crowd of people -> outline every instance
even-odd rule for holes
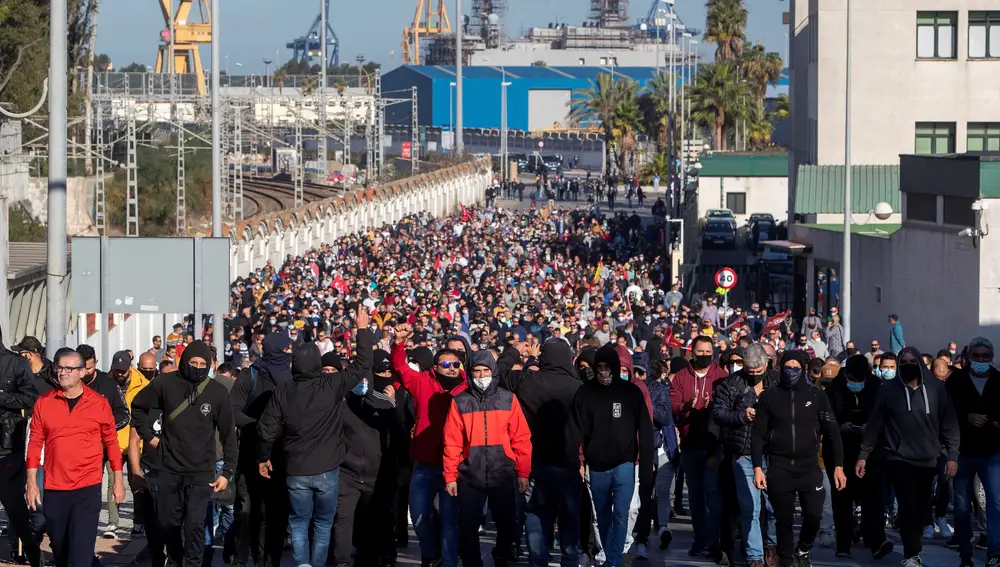
[[[205,326],[188,319],[140,354],[121,350],[102,373],[93,348],[61,349],[49,363],[38,340],[28,337],[0,356],[0,498],[27,561],[40,566],[39,542],[48,533],[57,566],[83,567],[92,560],[102,499],[108,501],[111,523],[104,537],[120,537],[116,508],[129,488],[135,501],[135,534],[146,536],[154,566],[210,566],[217,546],[228,564],[279,567],[288,540],[294,565],[391,567],[414,531],[423,567],[482,566],[480,534],[490,516],[497,532],[491,558],[498,567],[521,561],[543,567],[558,547],[563,567],[587,564],[618,567],[672,545],[671,523],[689,514],[695,535],[688,555],[756,567],[811,567],[810,550],[827,530],[839,556],[847,557],[859,541],[877,559],[894,550],[885,529],[898,528],[906,567],[917,567],[928,526],[958,548],[961,567],[972,566],[974,546],[985,546],[991,567],[1000,563],[1000,374],[993,366],[994,346],[982,337],[928,356],[905,344],[897,316],[892,317],[891,350],[861,353],[844,337],[834,310],[825,322],[813,311],[798,325],[764,305],[724,314],[713,297],[685,297],[663,257],[664,225],[621,214],[607,217],[594,209],[513,211],[492,207],[436,219],[422,214],[347,236],[234,281],[224,352],[214,352]],[[796,500],[803,520],[795,540]],[[953,503],[954,533],[945,518]]]

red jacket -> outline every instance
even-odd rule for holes
[[[44,490],[72,490],[101,484],[104,467],[103,462],[105,450],[113,471],[122,471],[122,454],[119,449],[114,418],[109,404],[105,397],[90,388],[84,387],[82,395],[71,412],[67,401],[61,390],[53,390],[39,397],[35,403],[30,426],[30,437],[27,454],[26,469],[36,469],[40,466],[42,447],[46,452]]]
[[[670,393],[671,406],[679,431],[682,448],[701,449],[710,448],[715,441],[708,434],[710,415],[710,403],[714,396],[715,389],[729,374],[716,363],[712,362],[704,377],[697,377],[692,368],[685,368],[676,374],[671,382]],[[693,397],[697,397],[693,404],[686,407]],[[709,404],[704,400],[707,393]]]
[[[485,392],[472,386],[454,397],[444,429],[444,449],[443,472],[445,482],[456,482],[460,476],[463,481],[477,488],[484,489],[511,483],[517,478],[528,478],[530,474],[532,449],[529,428],[517,398],[510,391],[499,388],[499,382],[495,377]]]
[[[436,378],[433,369],[427,372],[417,372],[408,366],[405,347],[395,342],[391,349],[391,362],[393,370],[399,375],[402,384],[414,398],[414,407],[416,423],[411,444],[410,454],[412,459],[426,465],[438,468],[443,466],[443,432],[445,423],[453,397],[467,389],[467,382],[462,382],[448,393]]]

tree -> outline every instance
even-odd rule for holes
[[[147,67],[143,64],[133,62],[119,69],[119,72],[126,73],[143,73],[147,72]]]
[[[789,97],[787,93],[783,93],[776,97],[774,106],[771,114],[774,120],[786,120],[790,114],[790,108]]]
[[[612,134],[615,141],[615,158],[618,171],[631,175],[635,173],[636,159],[636,154],[638,147],[638,136],[642,131],[642,117],[638,104],[638,87],[634,86],[631,95],[625,90],[622,99],[616,107],[613,114],[613,121]]]
[[[745,30],[747,22],[747,11],[743,4],[742,0],[708,0],[707,6],[706,27],[704,34],[705,40],[716,44],[716,63],[722,63],[736,60],[740,55],[745,37]]]
[[[768,86],[777,84],[782,75],[784,64],[777,52],[767,52],[759,41],[753,45],[748,42],[744,42],[739,60],[739,66],[741,78],[749,83],[750,88],[758,105],[763,106]]]
[[[536,60],[531,64],[532,66],[543,67],[547,67],[548,63],[546,61],[542,60]]]
[[[48,55],[48,3],[43,0],[3,0],[0,4],[0,98],[6,102],[11,103],[15,112],[22,112],[34,106],[41,97],[43,80],[47,77]]]
[[[654,177],[658,176],[664,180],[668,179],[670,170],[670,161],[668,156],[664,153],[660,152],[655,155],[643,168],[639,175],[641,183],[647,185],[651,185]]]
[[[338,76],[335,80],[333,85],[335,89],[338,93],[338,95],[342,97],[345,91],[349,87],[344,77]]]
[[[311,76],[308,76],[303,79],[300,88],[302,97],[307,97],[312,96],[315,92],[317,88],[317,82],[315,77]]]
[[[9,240],[12,242],[44,242],[46,238],[47,233],[45,225],[32,216],[28,207],[28,203],[24,201],[18,201],[10,205],[8,209],[9,231]]]
[[[94,66],[96,71],[101,72],[109,71],[112,66],[112,62],[110,58],[107,54],[97,54],[94,61]]]
[[[727,146],[727,126],[736,118],[742,115],[746,106],[744,101],[750,99],[751,95],[746,83],[738,81],[735,66],[731,63],[717,63],[700,66],[691,94],[692,110],[696,123],[711,130],[713,134],[714,146],[716,150],[724,150]]]
[[[616,114],[622,103],[629,102],[635,103],[639,92],[639,86],[627,78],[612,80],[609,74],[598,74],[596,82],[592,81],[588,87],[572,91],[567,119],[570,124],[576,126],[588,126],[602,129],[606,142],[607,162],[611,163],[616,144],[619,140],[615,136],[614,131]],[[635,107],[637,115],[639,106]]]

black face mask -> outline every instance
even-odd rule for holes
[[[158,374],[156,369],[145,370],[140,368],[139,371],[146,379],[151,380]]]
[[[708,368],[711,364],[713,359],[712,355],[695,355],[691,362],[691,366],[696,369],[702,370]]]
[[[780,379],[782,385],[789,387],[795,387],[800,380],[803,374],[803,368],[784,367],[782,371]]]
[[[581,377],[585,382],[589,382],[595,378],[595,372],[593,368],[588,366],[580,368],[580,373]]]
[[[187,377],[189,381],[196,383],[200,382],[207,378],[209,370],[208,368],[197,368],[193,366],[189,365],[187,373]]]
[[[392,376],[384,377],[374,374],[372,381],[372,385],[375,389],[382,392],[385,388],[394,384],[394,380]]]
[[[919,365],[915,363],[910,363],[899,366],[899,377],[906,382],[911,382],[921,378],[921,373]]]
[[[744,371],[744,375],[747,383],[751,386],[755,386],[759,384],[764,380],[766,376],[766,372],[762,374],[756,375],[745,372]]]

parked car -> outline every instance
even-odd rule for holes
[[[729,222],[732,226],[734,233],[736,230],[736,222],[735,217],[732,211],[728,209],[708,209],[705,216],[698,222],[702,231],[706,230],[707,226],[710,221],[722,221]]]
[[[542,163],[547,170],[551,171],[555,171],[562,168],[563,164],[561,156],[556,155],[552,154],[542,155],[541,158]]]
[[[702,233],[702,240],[703,248],[720,247],[733,249],[736,245],[736,239],[737,233],[735,225],[733,221],[723,218],[709,218]]]

